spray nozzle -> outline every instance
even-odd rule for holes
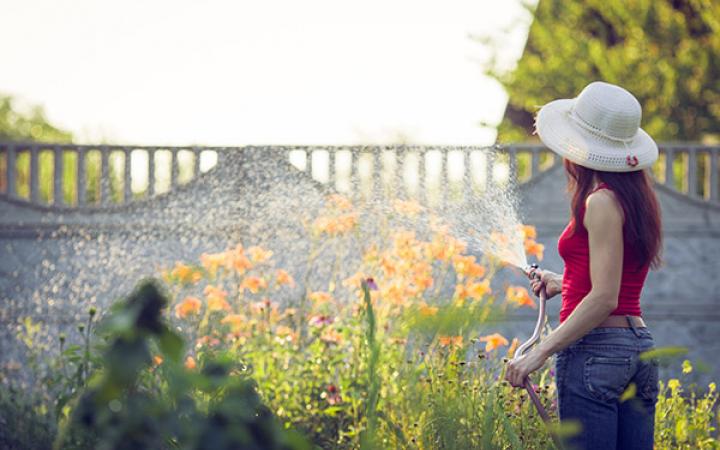
[[[539,265],[537,263],[533,263],[533,264],[527,266],[523,269],[527,276],[531,279],[536,278],[536,279],[540,279],[540,277],[536,272],[537,269],[539,269]]]

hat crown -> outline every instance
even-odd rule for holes
[[[632,139],[637,133],[640,127],[642,113],[640,103],[631,93],[619,86],[603,82],[593,82],[586,86],[576,98],[571,113],[576,122],[600,135],[611,139],[624,140]]]

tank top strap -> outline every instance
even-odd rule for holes
[[[590,193],[593,193],[597,191],[602,189],[606,189],[611,190],[611,187],[604,182],[602,182],[598,184]]]

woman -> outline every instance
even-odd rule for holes
[[[563,157],[572,199],[570,221],[558,240],[558,250],[565,264],[563,275],[537,270],[540,279],[531,281],[531,286],[536,295],[544,288],[549,298],[561,293],[560,325],[530,352],[507,364],[506,378],[514,387],[522,387],[525,377],[542,366],[548,357],[555,353],[559,416],[562,423],[576,422],[581,425],[579,433],[566,442],[575,449],[653,449],[655,403],[658,395],[658,360],[639,357],[641,353],[655,347],[653,337],[641,318],[640,295],[648,270],[659,266],[662,234],[659,207],[646,169],[658,158],[656,142],[640,128],[641,106],[633,95],[621,87],[601,82],[594,82],[585,87],[577,98],[555,100],[542,107],[537,116],[536,131],[545,145]]]

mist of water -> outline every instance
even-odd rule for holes
[[[347,181],[348,195],[360,216],[358,230],[344,239],[332,238],[318,248],[318,241],[310,238],[307,227],[322,211],[335,187],[318,183],[288,163],[285,155],[264,153],[262,148],[231,156],[187,185],[149,200],[93,212],[69,212],[63,215],[46,213],[39,220],[49,231],[38,231],[34,239],[11,239],[4,242],[4,256],[12,261],[14,267],[1,291],[4,302],[0,318],[11,324],[0,337],[0,371],[7,373],[18,369],[20,353],[15,335],[29,333],[22,321],[27,317],[43,326],[33,337],[39,345],[54,348],[58,333],[65,332],[70,342],[79,338],[77,324],[85,320],[90,305],[104,311],[110,303],[128,293],[142,277],[158,275],[161,268],[171,267],[178,261],[197,262],[201,254],[217,252],[240,243],[246,246],[258,245],[273,251],[274,266],[287,269],[298,282],[294,290],[290,290],[278,301],[293,302],[307,290],[339,289],[337,282],[357,270],[363,252],[375,244],[380,249],[389,244],[385,239],[386,230],[400,228],[414,232],[420,238],[430,236],[437,220],[449,226],[450,234],[468,244],[466,253],[482,256],[491,255],[517,267],[527,266],[515,187],[511,182],[500,183],[485,179],[481,186],[464,179],[435,190],[420,185],[413,193],[405,187],[406,174],[401,170],[380,175],[381,189],[367,188],[367,180],[359,179]],[[419,213],[411,216],[398,215],[393,203],[398,199],[415,201],[420,207]],[[308,253],[319,252],[313,266],[308,266]],[[58,228],[51,225],[59,221],[68,225]],[[449,201],[441,201],[443,189]],[[465,201],[453,201],[452,195]],[[484,156],[492,156],[489,148]]]

